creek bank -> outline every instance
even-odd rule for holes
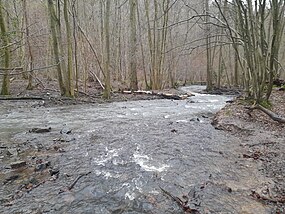
[[[240,97],[232,103],[228,105],[218,112],[214,118],[212,123],[216,129],[223,130],[230,133],[235,136],[239,137],[242,141],[240,147],[245,149],[245,151],[242,155],[243,158],[249,159],[259,165],[259,170],[272,181],[256,189],[252,189],[252,197],[259,201],[266,204],[270,204],[275,206],[275,213],[285,213],[285,143],[285,125],[281,123],[276,122],[271,119],[264,113],[258,109],[250,110],[250,106],[248,102]],[[277,89],[273,91],[270,102],[272,103],[272,108],[271,110],[281,116],[285,117],[285,111],[284,107],[285,103],[285,92]]]
[[[120,102],[142,100],[169,99],[182,99],[186,98],[191,95],[178,89],[174,89],[154,90],[150,91],[151,93],[124,93],[123,94],[124,90],[114,90],[111,95],[111,98],[108,100],[102,98],[103,94],[102,88],[89,85],[86,89],[80,88],[78,94],[75,98],[62,97],[57,89],[57,85],[56,81],[52,81],[48,82],[44,85],[40,84],[33,88],[33,90],[27,90],[26,86],[22,80],[15,80],[11,86],[11,96],[0,96],[0,103],[2,106],[7,105],[7,106],[15,104],[24,107],[47,107],[60,106],[88,104],[100,104],[116,102]]]

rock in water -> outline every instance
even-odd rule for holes
[[[61,129],[60,133],[63,134],[71,134],[72,130],[66,127],[62,128],[64,129]]]
[[[51,163],[48,161],[41,163],[37,165],[36,166],[34,170],[35,172],[40,171],[42,171],[46,169],[50,166]]]
[[[14,162],[10,164],[10,165],[12,169],[16,169],[22,167],[26,165],[26,161],[16,161],[18,162]]]
[[[28,131],[31,133],[46,133],[51,131],[51,127],[47,128],[34,128]]]

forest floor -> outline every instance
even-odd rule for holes
[[[265,203],[272,203],[280,207],[281,211],[276,213],[285,213],[285,131],[285,124],[279,123],[272,120],[265,114],[259,110],[249,110],[250,105],[249,102],[242,98],[238,98],[232,103],[228,105],[218,112],[214,118],[212,124],[217,129],[226,131],[242,139],[243,142],[240,146],[244,148],[247,152],[243,154],[243,158],[247,158],[251,159],[260,165],[259,170],[263,172],[268,178],[273,179],[273,183],[266,185],[262,191],[252,193],[253,196]],[[272,105],[271,110],[281,117],[285,117],[285,92],[278,89],[274,89],[270,101]]]
[[[274,213],[280,214],[285,212],[285,134],[285,125],[273,121],[266,115],[258,110],[248,110],[250,104],[240,96],[218,112],[212,119],[212,125],[220,132],[225,132],[225,136],[233,136],[228,139],[233,140],[232,145],[220,143],[225,147],[215,148],[214,142],[210,151],[210,155],[226,157],[226,159],[221,162],[230,160],[235,164],[229,168],[241,167],[236,163],[243,160],[253,166],[258,166],[258,171],[269,180],[261,184],[257,188],[253,187],[250,194],[250,198],[259,202],[265,206],[273,207]],[[29,192],[43,184],[52,175],[52,179],[56,180],[58,175],[58,171],[50,166],[50,162],[57,162],[55,154],[63,155],[67,157],[66,161],[69,161],[69,149],[74,152],[74,145],[69,144],[75,140],[72,136],[60,137],[52,131],[50,135],[48,129],[40,130],[31,130],[25,132],[30,125],[26,123],[27,127],[22,128],[20,134],[16,138],[19,142],[19,148],[24,151],[19,157],[31,156],[31,160],[26,163],[16,162],[11,164],[11,167],[15,167],[17,171],[21,164],[28,164],[26,175],[19,180],[21,173],[14,175],[8,176],[4,174],[0,176],[1,180],[4,179],[4,186],[11,185],[19,186],[18,182],[26,180],[28,181],[20,187],[20,190],[6,198],[1,198],[0,202],[6,207],[13,206],[14,200],[22,197],[23,191]],[[107,101],[102,98],[102,91],[99,89],[95,90],[90,87],[88,91],[84,92],[80,92],[80,98],[72,99],[62,98],[59,93],[55,88],[54,82],[49,83],[47,87],[38,87],[31,91],[24,90],[25,86],[20,82],[13,83],[11,89],[13,98],[31,98],[31,100],[0,102],[3,109],[3,115],[9,114],[6,111],[13,113],[13,108],[16,108],[16,117],[26,111],[31,115],[27,109],[32,108],[39,109],[39,111],[46,112],[43,109],[51,107],[75,105],[80,104],[99,104],[109,102],[159,99],[159,96],[149,95],[138,95],[118,93],[112,93],[112,99]],[[210,137],[220,133],[213,132],[210,136],[201,132],[201,136],[195,137],[189,133],[189,129],[199,128],[195,124],[191,127],[181,125],[171,122],[170,124],[177,126],[180,132],[186,133],[182,136],[178,135],[177,143],[182,141],[182,148],[189,146],[188,140],[192,138],[204,141],[204,146],[208,145],[207,140],[215,142],[223,139]],[[285,117],[285,91],[274,90],[271,97],[272,111],[280,115]],[[13,156],[18,153],[18,149],[10,148],[9,143],[10,134],[3,134],[3,138],[0,141],[1,154],[6,162],[10,160],[5,158]],[[127,126],[126,130],[136,128],[132,125],[133,119],[131,119],[127,125],[119,121],[120,127],[114,128],[114,135],[109,136],[108,140],[117,138],[117,134]],[[44,138],[27,138],[36,135],[42,131],[46,137],[45,141],[53,142],[53,144],[48,146],[41,142]],[[223,91],[216,91],[216,94],[237,94],[237,91],[221,90]],[[166,93],[179,94],[183,94],[183,92],[178,90],[165,90]],[[226,192],[236,191],[230,183],[225,182],[229,187]],[[162,121],[163,123],[158,125],[157,129],[167,128],[169,126]],[[67,167],[62,171],[69,171],[69,166],[62,161],[63,166]],[[46,152],[48,156],[44,156],[40,151],[47,147]],[[6,164],[0,164],[1,169],[6,170]],[[68,135],[69,130],[62,129],[59,133],[66,132]],[[54,129],[60,129],[60,124],[56,124]],[[171,130],[171,133],[177,133],[177,128]],[[149,136],[152,136],[153,129],[145,131],[150,132]],[[222,178],[233,175],[225,173]],[[115,120],[108,125],[110,126],[118,121]],[[193,158],[193,154],[189,153],[189,159]],[[95,141],[100,141],[100,134]],[[34,157],[30,154],[36,150]],[[229,151],[230,148],[235,149],[237,151]],[[185,176],[185,180],[189,181],[189,177]],[[29,119],[35,124],[40,123]],[[237,138],[240,145],[236,146]],[[121,111],[126,111],[124,105]],[[81,167],[87,170],[89,166]],[[101,122],[99,117],[97,123],[100,124]],[[156,125],[156,120],[154,119],[154,128]],[[37,109],[31,112],[38,113]],[[216,149],[221,149],[217,154]],[[215,177],[220,177],[219,172]],[[51,159],[51,161],[45,161],[45,159]],[[102,129],[98,131],[101,135]],[[160,138],[166,137],[162,134]],[[120,140],[124,142],[125,137]],[[197,144],[198,150],[201,146]],[[168,120],[167,116],[163,120]],[[132,136],[128,140],[133,140]],[[171,136],[171,141],[175,140]],[[69,175],[65,175],[67,180]],[[238,175],[243,177],[248,175]],[[67,188],[73,188],[72,185]],[[106,136],[111,133],[107,132]],[[29,177],[33,174],[32,179]],[[38,98],[43,100],[36,100]],[[66,182],[63,180],[59,182]]]
[[[81,104],[92,104],[90,103],[98,104],[125,101],[146,100],[161,99],[161,97],[156,95],[126,93],[122,93],[123,89],[114,89],[114,92],[111,93],[111,99],[107,100],[103,98],[103,92],[102,88],[93,82],[87,84],[86,89],[80,87],[78,94],[76,98],[69,98],[60,96],[60,92],[56,81],[48,81],[44,84],[39,84],[31,90],[27,90],[25,83],[21,80],[14,80],[11,84],[11,97],[18,99],[28,99],[32,100],[42,99],[42,103],[41,105],[45,107],[58,106],[74,105]],[[172,94],[176,95],[180,95],[185,94],[179,90],[175,89],[166,89],[159,91],[152,91],[155,92],[159,92]]]

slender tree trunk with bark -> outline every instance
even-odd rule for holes
[[[76,16],[77,16],[76,9],[76,2],[78,7],[78,1],[74,0],[73,0],[72,5],[72,10],[73,30],[74,48],[74,53],[75,71],[75,82],[76,96],[78,96],[79,90],[79,77],[78,60],[78,46],[77,33]]]
[[[60,66],[61,64],[61,68],[63,80],[63,84],[65,89],[65,94],[64,92],[63,96],[70,97],[71,95],[70,96],[69,84],[68,69],[66,64],[65,55],[64,41],[62,35],[63,35],[62,32],[61,13],[62,13],[61,8],[61,0],[57,0],[56,9],[56,26],[57,36],[59,48],[59,56],[61,61]]]
[[[148,82],[146,70],[145,59],[144,47],[143,42],[141,28],[141,22],[140,17],[139,4],[137,4],[137,15],[138,25],[138,29],[139,33],[138,31],[140,42],[140,48],[142,60],[143,74],[144,76],[145,88],[148,89],[150,88]]]
[[[210,41],[210,34],[209,11],[209,0],[205,0],[205,11],[206,17],[205,15],[206,29],[205,31],[206,35],[206,44],[207,62],[207,91],[211,91],[213,88],[212,73],[211,58]]]
[[[73,58],[72,43],[72,36],[71,27],[69,22],[68,7],[68,0],[64,0],[64,16],[66,28],[66,32],[67,48],[67,56],[68,54],[67,61],[67,78],[66,85],[68,92],[66,95],[72,97],[74,97],[74,93],[73,78],[73,63],[72,56]]]
[[[134,91],[138,90],[137,69],[136,55],[137,47],[136,49],[137,44],[136,26],[136,8],[137,0],[129,0],[130,12],[130,55],[130,88],[133,92]]]
[[[106,99],[110,99],[111,95],[111,91],[110,72],[110,25],[110,8],[111,0],[107,0],[106,3],[106,8],[104,20],[104,27],[105,43],[105,47],[104,61],[105,85],[103,96]]]
[[[48,8],[50,20],[50,25],[52,37],[53,45],[53,49],[55,61],[57,69],[57,73],[58,77],[59,87],[62,95],[65,95],[66,93],[66,89],[64,85],[63,79],[62,72],[61,64],[60,55],[57,32],[57,27],[56,27],[58,19],[57,21],[57,19],[55,10],[53,2],[53,0],[48,0]]]
[[[153,88],[154,82],[154,49],[153,41],[152,37],[150,21],[149,6],[149,0],[144,0],[145,12],[146,19],[147,21],[147,32],[148,42],[150,57],[150,64],[149,68],[150,72],[150,88]]]
[[[1,38],[4,48],[4,68],[8,69],[10,65],[10,49],[8,43],[9,45],[9,39],[6,31],[6,27],[5,20],[3,12],[3,7],[2,0],[0,0],[0,22]],[[9,95],[10,93],[10,85],[9,74],[9,70],[5,70],[4,72],[2,84],[1,95]]]
[[[32,90],[33,88],[33,73],[32,71],[34,67],[34,59],[32,50],[30,40],[29,19],[28,21],[27,1],[25,0],[23,0],[23,8],[24,16],[25,26],[25,30],[26,36],[25,34],[25,39],[27,46],[28,53],[27,54],[28,58],[27,56],[28,65],[27,70],[31,70],[30,71],[28,74],[28,83],[27,90]]]
[[[269,100],[273,87],[273,81],[276,76],[277,76],[277,70],[279,66],[279,62],[278,60],[280,47],[282,39],[284,33],[285,20],[284,16],[285,12],[284,13],[285,8],[285,4],[284,0],[272,0],[272,11],[271,13],[272,17],[273,33],[271,43],[271,50],[269,60],[269,69],[270,73],[269,74],[269,81],[266,94],[266,100]]]

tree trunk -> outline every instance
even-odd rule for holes
[[[72,47],[72,34],[70,25],[69,21],[68,12],[68,0],[64,0],[64,16],[66,28],[67,49],[68,58],[67,61],[67,80],[65,85],[66,85],[68,92],[69,93],[66,93],[67,96],[74,97],[74,93],[73,78],[73,62],[72,58],[73,54]]]
[[[9,44],[9,40],[8,36],[6,32],[6,26],[3,11],[3,7],[2,0],[0,0],[0,22],[1,38],[3,43],[4,49],[4,68],[6,68],[8,69],[10,65],[10,52],[8,44]],[[9,95],[10,93],[9,70],[5,70],[4,72],[2,85],[1,94],[2,95]]]
[[[144,0],[145,11],[145,15],[147,20],[147,28],[148,42],[150,57],[150,67],[149,65],[150,73],[150,88],[153,88],[154,82],[154,50],[154,46],[152,38],[151,27],[150,22],[149,5],[149,0]]]
[[[207,91],[211,91],[213,89],[212,76],[211,59],[210,41],[210,33],[209,16],[209,0],[205,0],[205,9],[206,17],[205,15],[206,29],[205,31],[206,35],[206,44],[207,62]]]
[[[78,61],[78,51],[77,36],[76,19],[77,14],[76,11],[76,4],[75,6],[76,2],[78,7],[78,1],[74,0],[73,0],[72,5],[72,10],[73,26],[73,30],[74,48],[74,53],[75,71],[75,82],[76,96],[78,96],[79,90],[79,78]]]
[[[131,25],[130,32],[130,89],[133,91],[138,90],[137,70],[136,53],[137,49],[136,47],[137,43],[136,32],[136,8],[137,0],[129,0],[130,14],[130,27]]]
[[[66,89],[64,85],[62,73],[60,56],[58,40],[57,35],[56,25],[57,19],[54,7],[53,0],[48,0],[48,8],[50,20],[50,25],[53,43],[53,48],[55,61],[57,69],[57,73],[58,77],[60,92],[61,90],[61,95],[65,95],[66,93]]]
[[[25,32],[26,34],[25,39],[27,46],[28,54],[27,52],[28,58],[27,56],[28,65],[29,65],[27,70],[30,70],[30,72],[28,72],[28,83],[27,90],[32,90],[33,88],[33,72],[32,72],[34,65],[34,59],[31,46],[30,39],[29,23],[28,16],[27,5],[27,1],[25,0],[23,0],[23,10],[24,14],[25,28]]]
[[[104,24],[105,40],[105,47],[104,61],[105,85],[104,93],[103,94],[103,98],[108,99],[110,99],[111,93],[110,71],[110,31],[109,27],[110,21],[110,0],[107,0],[106,3],[106,8],[104,20]]]
[[[276,0],[272,0],[272,10],[271,14],[272,14],[273,33],[271,43],[271,49],[269,63],[269,81],[266,94],[266,100],[268,101],[270,97],[273,87],[273,81],[277,74],[277,69],[275,69],[279,67],[278,57],[281,44],[280,45],[282,38],[284,29],[285,21],[284,15],[285,5],[284,1],[280,0],[280,1]]]

